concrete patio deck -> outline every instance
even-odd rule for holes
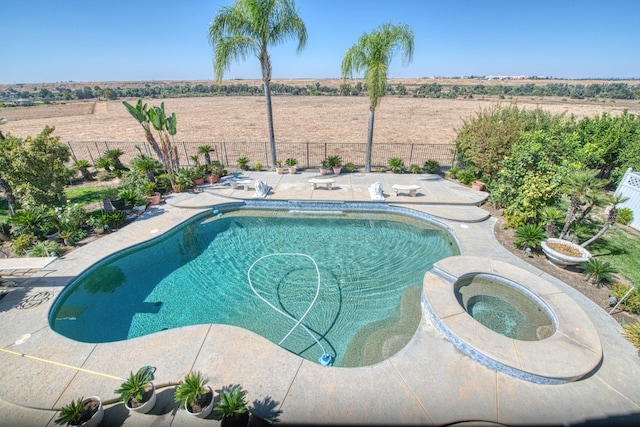
[[[319,174],[278,175],[271,171],[239,174],[235,179],[258,179],[273,187],[267,199],[321,201],[371,201],[368,186],[381,181],[386,197],[384,202],[429,213],[454,230],[463,255],[488,258],[527,270],[558,288],[581,307],[596,331],[602,347],[603,361],[591,375],[578,381],[557,385],[543,385],[524,381],[486,367],[466,355],[441,334],[425,315],[408,346],[381,363],[361,368],[327,368],[294,355],[252,332],[226,325],[194,325],[125,341],[97,344],[79,343],[55,333],[48,325],[48,313],[56,297],[82,272],[104,257],[157,236],[210,207],[253,196],[253,190],[233,189],[229,177],[216,184],[202,186],[199,191],[168,196],[165,204],[151,207],[126,228],[98,239],[45,266],[0,301],[0,426],[53,426],[57,408],[80,396],[96,395],[111,403],[122,378],[143,365],[156,366],[155,384],[159,385],[158,402],[150,414],[128,413],[121,404],[106,404],[103,425],[152,426],[198,426],[219,422],[214,419],[197,419],[175,409],[172,385],[193,369],[203,371],[214,389],[238,383],[246,390],[252,411],[266,418],[275,418],[281,424],[442,425],[473,421],[479,424],[498,423],[509,425],[640,425],[640,362],[637,351],[621,334],[621,327],[601,308],[574,289],[512,255],[497,242],[492,232],[496,221],[478,206],[487,195],[432,175],[344,174],[334,177],[333,189],[313,189],[308,180]],[[393,184],[421,186],[415,197],[391,194]]]

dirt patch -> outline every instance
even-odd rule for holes
[[[521,108],[532,109],[539,107],[554,114],[564,113],[578,117],[591,116],[605,112],[619,114],[626,109],[633,113],[640,113],[640,103],[636,101],[606,101],[566,100],[555,98],[524,98],[500,100],[495,98],[457,99],[424,99],[408,97],[386,96],[376,110],[374,134],[374,143],[405,143],[452,144],[464,120],[474,117],[477,112],[497,102],[508,103],[515,102]],[[63,141],[118,142],[143,142],[144,134],[140,124],[131,117],[120,100],[2,109],[0,115],[8,119],[2,131],[23,138],[36,135],[47,125],[56,127],[55,134]],[[273,96],[274,129],[277,142],[365,142],[367,137],[369,102],[367,97],[309,96]],[[164,100],[166,111],[176,113],[178,121],[177,141],[204,143],[218,142],[235,143],[269,141],[264,98],[257,97],[225,97],[161,99],[145,101],[150,105],[158,105]]]
[[[505,229],[504,224],[504,219],[499,211],[487,204],[481,207],[489,212],[494,217],[498,219],[494,229],[494,234],[497,240],[508,250],[516,256],[543,271],[561,280],[580,292],[608,312],[611,308],[609,304],[610,290],[607,285],[597,286],[586,281],[582,272],[578,269],[573,267],[561,268],[556,266],[549,262],[545,255],[540,251],[533,251],[529,257],[520,249],[516,248],[514,244],[514,229]],[[640,320],[640,315],[634,314],[619,310],[617,310],[611,314],[619,323],[632,323]]]

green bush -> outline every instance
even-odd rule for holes
[[[449,169],[449,173],[453,178],[457,178],[457,174],[459,173],[460,169],[460,168],[456,166]]]
[[[422,168],[420,166],[416,164],[412,164],[409,168],[409,173],[416,174],[418,174],[422,172]]]
[[[515,230],[514,237],[515,237],[514,244],[519,248],[528,248],[535,249],[546,239],[546,235],[544,231],[540,225],[536,224],[526,224],[519,227]]]
[[[264,166],[260,163],[255,163],[254,168],[255,171],[262,171],[263,167]]]
[[[633,212],[631,209],[627,208],[622,208],[618,210],[618,213],[617,222],[622,224],[627,225],[633,220]]]
[[[351,162],[344,164],[344,168],[346,172],[351,173],[355,172],[356,168],[355,164]]]
[[[404,163],[402,159],[398,157],[396,157],[388,160],[388,165],[390,169],[393,173],[403,173],[405,169]]]
[[[456,178],[462,183],[466,185],[470,185],[475,179],[476,181],[477,176],[476,172],[474,168],[471,167],[460,171],[456,174]]]
[[[14,239],[11,245],[11,249],[13,253],[19,256],[24,256],[29,248],[31,248],[35,241],[35,236],[31,233],[25,233],[21,234]]]
[[[436,173],[439,169],[440,167],[439,163],[435,160],[426,160],[424,164],[424,169],[426,173],[432,174]]]
[[[581,265],[578,267],[583,271],[585,275],[587,280],[593,282],[591,283],[599,284],[603,282],[612,282],[613,278],[612,274],[617,272],[615,268],[609,262],[600,260],[595,258],[590,258],[588,262]]]
[[[51,240],[47,240],[38,242],[30,248],[27,252],[30,257],[39,257],[60,256],[62,251],[59,243]]]
[[[108,171],[99,171],[96,175],[96,179],[99,181],[106,181],[111,180],[114,178],[114,174]]]
[[[636,313],[640,314],[640,294],[637,288],[635,288],[628,297],[624,300],[620,306],[623,309],[632,313]],[[616,298],[620,301],[627,293],[631,288],[630,286],[618,283],[611,287],[610,295]]]
[[[635,347],[640,348],[640,320],[632,324],[627,324],[623,325],[623,333]]]

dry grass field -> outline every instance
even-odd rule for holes
[[[523,97],[518,99],[475,98],[470,100],[424,99],[408,97],[386,96],[376,111],[374,143],[412,143],[451,144],[464,119],[472,118],[477,112],[496,103],[515,103],[522,108],[532,109],[538,107],[555,114],[562,113],[579,117],[592,116],[605,112],[617,115],[626,109],[635,114],[640,113],[640,101],[597,101]],[[142,128],[128,113],[120,100],[112,101],[70,102],[62,104],[0,109],[0,115],[8,120],[2,131],[20,137],[35,136],[47,125],[56,127],[55,133],[63,142],[71,141],[142,142],[144,138]],[[293,96],[273,97],[274,121],[276,140],[282,142],[366,142],[368,110],[368,97]],[[263,97],[213,97],[209,98],[183,98],[145,101],[150,105],[158,105],[164,100],[167,112],[175,112],[178,119],[177,141],[205,143],[216,142],[257,142],[268,141],[265,105]]]

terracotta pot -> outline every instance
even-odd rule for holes
[[[153,205],[158,205],[161,201],[161,193],[157,192],[151,196],[147,196],[147,200]]]
[[[294,166],[295,167],[291,167],[287,168],[289,169],[289,174],[296,174],[297,170],[298,169]]]
[[[472,189],[480,191],[483,191],[485,186],[485,183],[481,181],[474,181],[472,184]]]
[[[320,168],[320,174],[323,175],[327,175],[329,172],[329,170],[325,168]]]
[[[205,178],[207,183],[212,184],[218,182],[219,176],[217,175],[207,175]]]
[[[203,185],[204,183],[204,177],[202,178],[194,179],[193,182],[195,185]]]
[[[339,175],[341,173],[342,167],[340,166],[336,166],[332,168],[335,175]]]
[[[284,168],[282,167],[276,167],[276,173],[279,174],[284,174]]]

